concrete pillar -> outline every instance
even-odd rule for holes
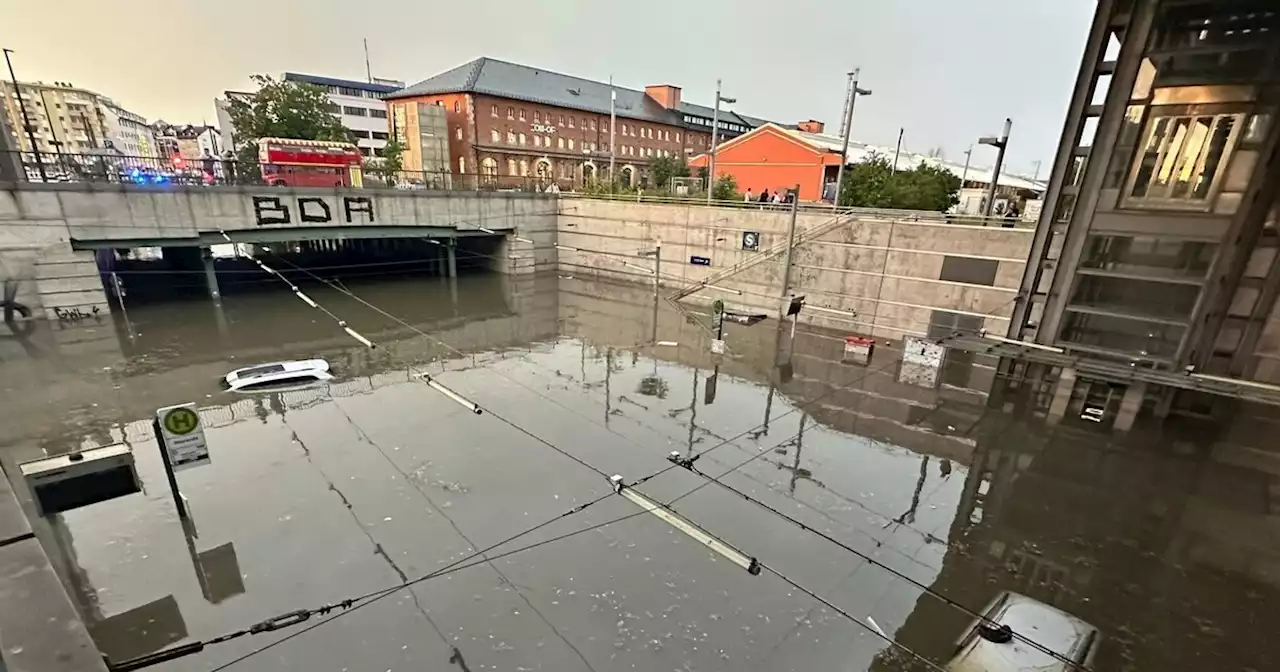
[[[1131,429],[1145,397],[1148,383],[1136,382],[1129,385],[1122,398],[1113,426],[1114,431],[1126,432]]]
[[[454,239],[451,238],[447,246],[447,265],[448,277],[453,278],[457,278],[456,259],[456,243]]]
[[[1063,419],[1067,410],[1076,381],[1076,373],[1074,369],[1069,367],[1063,369],[1058,380],[1047,418],[1050,423],[1057,423]]]

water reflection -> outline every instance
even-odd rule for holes
[[[705,329],[642,287],[548,278],[527,281],[478,276],[460,280],[454,294],[436,282],[352,285],[355,293],[431,335],[426,338],[333,291],[314,296],[385,348],[369,352],[287,294],[226,297],[219,318],[206,302],[138,308],[123,320],[66,331],[43,325],[29,339],[49,355],[34,359],[23,346],[2,339],[4,466],[44,454],[125,440],[134,448],[146,492],[51,519],[41,537],[99,644],[115,658],[237,628],[270,615],[381,588],[418,576],[606,491],[606,483],[493,418],[472,416],[415,380],[413,371],[428,369],[503,417],[608,472],[640,476],[660,470],[671,450],[702,457],[699,465],[724,481],[966,606],[980,608],[1001,590],[1015,590],[1074,613],[1104,631],[1098,669],[1256,669],[1280,653],[1256,625],[1280,604],[1272,521],[1280,476],[1266,457],[1207,425],[1176,427],[1173,434],[1122,436],[1043,423],[996,393],[993,364],[976,357],[950,360],[933,389],[899,382],[894,345],[879,345],[867,366],[844,362],[844,334],[768,322],[725,325],[730,355],[711,355]],[[419,587],[285,646],[244,669],[530,668],[559,669],[912,669],[874,637],[775,580],[740,578],[654,521],[636,520],[566,540]],[[706,488],[678,503],[679,511],[937,661],[943,661],[969,616],[723,490]],[[179,475],[200,529],[186,528],[174,515],[147,419],[156,407],[197,400],[212,443],[213,463]],[[339,377],[328,386],[246,397],[220,393],[216,378],[241,365],[304,356],[325,357]],[[668,501],[703,482],[678,471],[648,483],[650,496]],[[616,501],[548,532],[547,537],[630,512]],[[170,667],[202,671],[249,649],[236,644]]]

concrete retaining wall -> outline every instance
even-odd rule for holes
[[[807,296],[809,304],[857,313],[850,318],[809,312],[807,319],[849,331],[892,339],[954,329],[987,329],[1004,333],[1033,235],[1031,230],[973,227],[904,219],[884,214],[855,217],[795,249],[790,293]],[[580,251],[559,250],[559,266],[562,273],[645,280],[646,274],[623,263],[650,267],[652,262],[635,255],[662,240],[663,273],[676,276],[663,282],[676,289],[763,253],[743,249],[743,232],[760,233],[760,251],[785,243],[790,213],[782,210],[750,210],[563,198],[559,221],[559,243]],[[781,254],[714,284],[743,292],[740,296],[706,289],[688,298],[695,303],[708,303],[719,298],[734,306],[776,314],[781,303],[784,260]],[[797,218],[797,234],[832,222],[833,216],[824,212],[801,212]],[[691,265],[693,255],[710,259],[711,266]]]

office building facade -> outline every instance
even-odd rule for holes
[[[710,148],[713,109],[681,100],[681,88],[665,84],[635,90],[489,58],[480,58],[386,96],[393,120],[406,119],[405,135],[412,136],[420,132],[410,121],[425,106],[437,106],[445,110],[452,174],[479,174],[481,179],[504,177],[534,178],[543,183],[554,181],[564,187],[587,184],[606,177],[610,160],[610,111],[613,104],[617,117],[615,162],[620,183],[639,187],[647,182],[649,163],[659,157],[690,157]],[[721,137],[735,137],[767,122],[722,109],[720,116]],[[413,170],[423,162],[409,150],[405,158],[405,169]]]

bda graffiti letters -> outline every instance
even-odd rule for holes
[[[291,209],[280,196],[254,196],[252,199],[256,224],[260,226],[283,225],[292,223]],[[333,221],[333,214],[329,204],[324,199],[317,197],[297,197],[294,204],[299,216],[299,220],[304,223],[329,223]],[[367,216],[360,221],[375,222],[375,216],[372,198],[366,197],[351,197],[343,196],[341,200],[346,223],[353,223],[353,214],[362,214]]]

